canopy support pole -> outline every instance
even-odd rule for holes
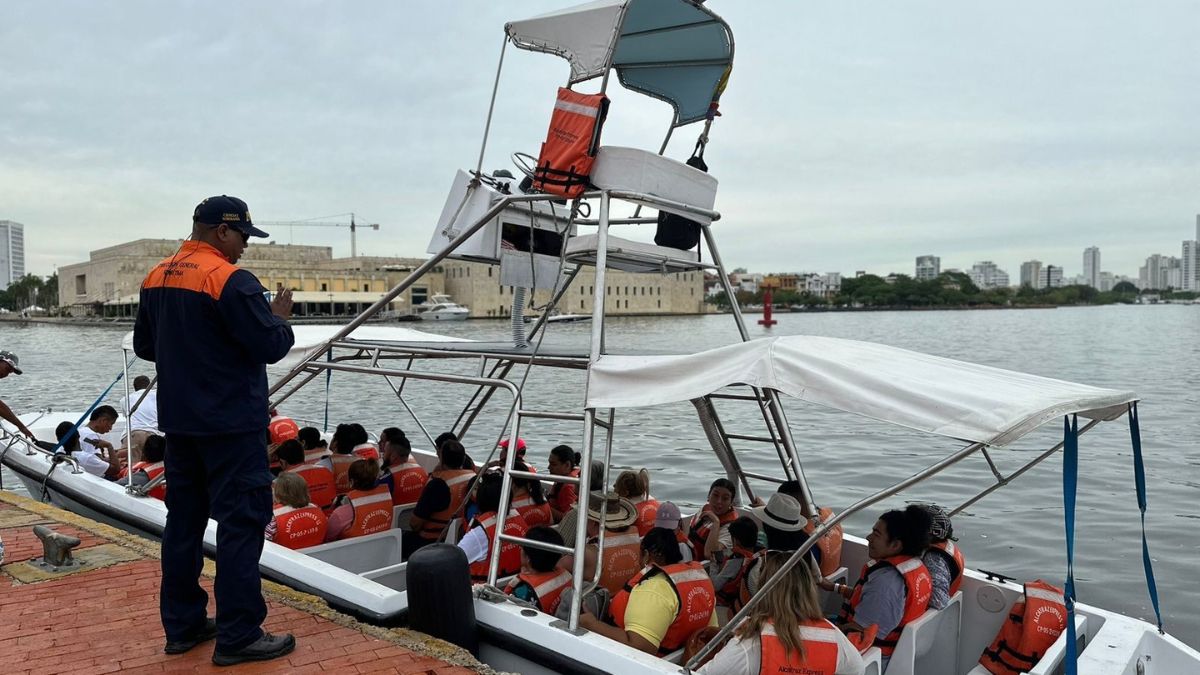
[[[496,97],[508,40],[507,33],[503,40],[495,78],[486,119],[484,132],[477,164],[474,181],[478,181],[482,171],[482,163],[484,158],[486,147],[490,132],[490,127],[493,115]]]
[[[714,237],[711,233],[709,224],[702,224],[701,228],[714,265],[717,267],[719,277],[722,287],[731,303],[731,310],[743,342],[750,340],[746,326],[736,296],[728,279],[728,275],[716,246]]]
[[[125,395],[121,402],[124,409],[125,421],[125,430],[124,434],[127,459],[127,490],[132,488],[133,468],[134,464],[133,460],[131,436],[132,432],[130,401],[131,394],[129,384],[129,359],[127,351],[122,350],[124,385]]]

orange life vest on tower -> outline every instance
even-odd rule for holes
[[[269,442],[273,445],[277,445],[285,441],[298,438],[299,430],[298,424],[290,418],[278,415],[271,418],[268,426]]]
[[[979,661],[988,671],[996,675],[1015,675],[1026,672],[1034,667],[1050,647],[1067,628],[1067,614],[1062,590],[1041,580],[1025,583],[1023,602],[1019,601],[1013,605],[1008,619],[993,642],[983,653]]]
[[[656,517],[659,504],[657,500],[645,496],[643,500],[635,504],[638,512],[638,519],[636,524],[639,535],[643,536],[653,528]]]
[[[322,509],[327,509],[332,505],[338,494],[333,472],[319,464],[302,464],[289,467],[287,471],[297,474],[305,480],[309,490],[309,499],[313,504]]]
[[[273,513],[276,525],[276,532],[273,539],[274,542],[293,550],[323,544],[327,528],[327,518],[320,508],[311,503],[302,508],[298,508],[275,504]]]
[[[961,550],[953,541],[947,541],[931,544],[929,551],[945,558],[951,573],[951,578],[948,595],[952,596],[959,590],[965,568],[965,560]]]
[[[843,534],[843,527],[839,524],[829,530],[820,538],[815,543],[820,552],[819,570],[823,576],[828,576],[834,573],[840,566],[842,552]],[[823,507],[818,509],[818,517],[821,524],[825,523],[833,517],[833,513],[831,509]],[[817,528],[810,520],[803,530],[804,534],[809,535]]]
[[[465,499],[470,482],[476,475],[472,469],[443,469],[432,472],[429,477],[439,479],[445,482],[450,491],[450,501],[446,508],[431,515],[422,526],[420,534],[424,539],[435,540],[439,539],[453,516],[459,509]]]
[[[603,531],[604,544],[601,567],[600,585],[609,590],[610,594],[615,596],[633,576],[641,570],[641,538],[637,533],[636,529],[631,526],[624,532],[615,532],[607,530]]]
[[[164,462],[157,462],[153,463],[143,462],[138,462],[132,466],[132,472],[143,471],[147,474],[149,480],[152,480],[164,473],[165,469]],[[165,501],[166,486],[165,482],[148,491],[147,496]]]
[[[566,88],[559,88],[546,140],[542,145],[533,175],[533,190],[574,198],[586,190],[590,173],[599,145],[601,129],[607,112],[609,100],[604,94],[581,94]]]
[[[417,502],[429,478],[428,473],[414,460],[410,457],[409,461],[397,466],[389,467],[386,471],[391,477],[391,492],[394,505],[402,505],[413,504]]]
[[[506,594],[512,595],[519,583],[524,582],[532,588],[537,604],[542,611],[551,615],[555,614],[564,591],[569,588],[572,580],[572,575],[565,570],[556,569],[548,572],[528,573],[522,573],[510,580],[505,589]]]
[[[669,627],[659,647],[659,654],[669,653],[683,646],[691,634],[709,624],[715,605],[715,595],[711,581],[701,563],[694,561],[686,563],[677,563],[660,567],[656,565],[646,567],[631,578],[614,598],[610,606],[610,613],[618,627],[624,629],[626,611],[632,591],[639,583],[658,574],[665,575],[679,602],[677,615]]]
[[[705,551],[705,546],[710,529],[709,523],[705,521],[701,522],[698,515],[693,517],[693,524],[689,529],[688,538],[692,545],[694,560],[701,561],[706,560]],[[736,509],[731,509],[723,515],[718,517],[720,526],[728,525],[739,517]],[[711,512],[711,508],[706,503],[701,512]]]
[[[347,454],[333,453],[328,459],[332,466],[332,470],[335,477],[335,486],[338,495],[343,495],[350,491],[350,485],[348,473],[349,466],[360,458],[352,454]]]
[[[514,499],[511,503],[512,508],[515,508],[521,515],[529,527],[534,527],[540,525],[553,525],[553,515],[548,501],[541,504],[535,503],[532,497],[527,494],[525,496]]]
[[[803,673],[807,675],[835,675],[839,654],[839,644],[837,637],[840,631],[829,622],[823,619],[800,621],[799,630],[804,656],[796,652],[788,653],[776,632],[772,622],[764,624],[760,637],[761,649],[759,675],[793,673]]]
[[[894,567],[902,576],[905,588],[904,611],[899,624],[885,636],[875,638],[874,645],[879,647],[884,656],[890,656],[894,650],[904,626],[920,617],[926,610],[932,594],[932,579],[928,570],[918,557],[899,555],[877,561],[873,560],[864,565],[850,599],[843,603],[839,619],[844,622],[854,621],[854,610],[860,602],[864,587],[870,575],[888,567]]]
[[[488,545],[488,552],[484,559],[470,564],[470,573],[473,580],[484,582],[487,578],[491,555],[491,548],[494,544],[497,516],[495,511],[477,515],[472,524],[472,528],[481,527],[485,529]],[[501,543],[498,576],[507,576],[518,572],[521,567],[521,550],[518,544],[506,541]],[[517,511],[510,509],[505,521],[504,535],[523,537],[529,529],[524,520]]]
[[[366,491],[352,490],[348,493],[349,501],[353,509],[353,520],[351,525],[346,531],[342,538],[347,538],[367,535],[385,531],[391,528],[392,522],[392,509],[391,496],[386,486],[381,485]]]

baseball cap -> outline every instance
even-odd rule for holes
[[[8,364],[12,369],[14,373],[19,375],[24,373],[19,366],[19,358],[13,353],[9,351],[0,351],[0,360]]]
[[[678,506],[673,503],[669,502],[662,502],[657,508],[654,527],[674,530],[678,529],[681,518],[681,514]]]
[[[517,442],[517,452],[520,453],[526,451],[526,444],[523,438],[518,437]],[[499,448],[507,450],[509,443],[509,439],[505,438],[499,442]]]
[[[224,224],[246,235],[265,238],[270,235],[253,225],[247,204],[241,199],[224,195],[208,197],[197,205],[194,211],[193,221],[214,227]]]

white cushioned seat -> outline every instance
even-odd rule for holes
[[[616,146],[602,146],[598,150],[590,175],[590,182],[600,189],[619,190],[642,193],[708,210],[713,209],[718,181],[711,175],[681,162],[641,149]],[[661,206],[645,201],[631,199],[632,202],[644,204],[652,208],[671,212],[705,224],[712,220],[696,214]]]
[[[688,251],[615,237],[609,234],[608,240],[607,268],[631,272],[676,272],[694,270],[702,267],[698,251]],[[598,251],[598,234],[592,234],[572,236],[568,241],[565,256],[567,261],[579,264],[595,265]]]

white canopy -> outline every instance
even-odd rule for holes
[[[580,82],[603,74],[609,68],[611,55],[617,41],[627,0],[599,0],[586,4],[555,11],[525,20],[506,23],[505,31],[515,44],[525,49],[556,54],[568,60],[571,66],[571,83]]]
[[[1088,418],[1110,420],[1122,415],[1137,397],[1133,392],[1104,389],[938,357],[873,343],[817,336],[791,336],[759,339],[689,355],[651,356],[604,355],[590,368],[586,406],[594,408],[640,407],[695,399],[737,383],[772,389],[799,399],[929,433],[1002,447],[1045,423],[1066,414],[1077,413]]]
[[[293,329],[295,343],[287,355],[275,365],[284,368],[290,369],[319,352],[322,345],[344,327],[340,325],[294,325]],[[354,330],[348,339],[365,341],[412,342],[448,342],[452,341],[469,342],[463,339],[434,334],[398,326],[364,325]],[[133,351],[133,331],[125,333],[122,343],[122,348],[128,351]]]

